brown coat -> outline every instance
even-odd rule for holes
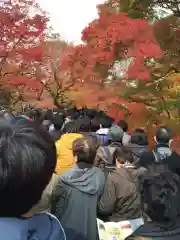
[[[138,190],[140,170],[135,168],[120,168],[109,174],[107,181],[105,185],[104,191],[99,203],[99,213],[102,219],[106,221],[110,221],[117,222],[127,220],[135,219],[141,217],[141,205],[139,189]]]

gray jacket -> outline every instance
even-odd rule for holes
[[[63,226],[71,228],[82,234],[88,238],[88,240],[94,240],[98,239],[98,235],[96,219],[97,213],[97,207],[98,201],[103,191],[105,180],[104,174],[102,173],[100,169],[94,167],[81,169],[77,165],[75,167],[67,171],[60,177],[60,181],[52,195],[52,200],[51,211],[61,222]]]

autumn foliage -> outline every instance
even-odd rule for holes
[[[129,17],[127,13],[118,13],[111,11],[109,11],[101,6],[99,9],[99,18],[90,23],[82,32],[82,39],[84,44],[74,47],[65,56],[62,68],[69,71],[73,79],[83,82],[84,87],[94,89],[93,99],[96,99],[97,105],[101,105],[105,108],[101,102],[104,98],[104,105],[111,108],[113,103],[121,103],[121,115],[127,115],[127,107],[131,115],[134,109],[140,109],[140,106],[128,103],[122,97],[118,97],[119,93],[124,91],[124,82],[120,79],[116,78],[116,82],[108,82],[109,72],[113,67],[115,62],[125,60],[132,59],[131,63],[127,69],[126,74],[126,81],[130,80],[145,81],[150,78],[151,73],[149,67],[146,63],[150,58],[158,59],[164,55],[154,36],[154,28],[146,20],[140,19],[133,19]],[[91,100],[87,98],[83,103],[86,103]],[[103,91],[106,97],[102,97],[102,93]],[[90,103],[87,104],[92,106],[92,98]]]
[[[102,109],[117,119],[127,118],[131,127],[145,126],[151,133],[152,127],[162,123],[167,124],[178,131],[180,124],[180,40],[179,22],[180,18],[178,0],[171,1],[161,0],[108,0],[97,6],[98,18],[92,21],[82,32],[82,44],[77,46],[61,41],[60,35],[47,31],[47,13],[42,10],[35,0],[21,0],[13,1],[9,0],[0,5],[0,25],[1,29],[0,44],[0,90],[6,90],[13,101],[13,105],[17,102],[30,102],[36,107],[38,102],[40,107],[63,106],[74,104],[79,107],[87,106]],[[164,17],[155,15],[155,8],[158,6],[172,11],[170,15]],[[119,68],[115,69],[117,64]]]
[[[127,72],[128,78],[144,80],[149,78],[149,71],[145,64],[145,60],[152,58],[159,58],[162,56],[162,52],[154,37],[153,28],[146,20],[134,19],[129,18],[127,14],[123,13],[120,14],[99,12],[99,18],[91,23],[83,30],[82,35],[83,44],[74,48],[66,60],[67,65],[70,69],[75,77],[85,80],[98,80],[102,81],[109,76],[108,75],[110,68],[112,68],[115,61],[124,59],[133,58],[134,60]]]
[[[80,98],[84,98],[83,102],[90,106],[96,102],[98,106],[103,109],[107,107],[109,115],[113,116],[117,119],[127,118],[132,128],[140,126],[144,126],[151,131],[152,127],[162,123],[166,124],[173,128],[177,131],[180,125],[180,97],[179,93],[180,89],[180,39],[180,31],[179,27],[180,13],[179,5],[166,0],[158,1],[153,0],[149,1],[143,0],[108,0],[101,4],[97,7],[99,14],[98,18],[91,22],[82,32],[82,38],[83,44],[70,49],[69,54],[64,57],[64,62],[62,66],[62,70],[68,70],[73,78],[77,81],[81,81],[89,94],[85,95],[86,90],[79,93]],[[157,6],[169,11],[163,18],[161,14],[157,15],[155,12]],[[123,75],[118,74],[123,70],[122,66],[125,62],[126,67]],[[119,69],[115,71],[115,64],[119,63]],[[93,100],[86,96],[92,95]]]
[[[6,1],[0,5],[0,51],[0,87],[10,89],[15,92],[18,97],[23,96],[28,89],[33,90],[37,90],[40,86],[40,80],[35,78],[36,65],[40,63],[42,59],[43,53],[41,46],[41,44],[44,40],[44,35],[46,27],[47,20],[46,15],[34,0],[22,0],[14,1],[8,0],[10,1]]]

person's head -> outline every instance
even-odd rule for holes
[[[1,118],[0,121],[0,197],[0,217],[19,217],[27,213],[40,199],[43,191],[49,182],[56,166],[56,148],[54,142],[48,133],[39,126],[32,122],[25,119],[19,119],[15,122],[9,122]]]
[[[171,141],[173,137],[173,133],[171,129],[165,126],[161,126],[163,127],[159,127],[156,132],[156,134],[155,141],[159,144],[170,144]]]
[[[113,125],[110,129],[109,127],[108,133],[108,137],[109,143],[118,142],[122,143],[122,140],[124,133],[123,129],[117,125]]]
[[[133,144],[136,144],[142,146],[147,146],[148,144],[148,139],[146,134],[143,130],[143,132],[139,131],[139,129],[136,130],[132,133],[130,142]]]
[[[124,132],[127,132],[128,130],[128,125],[126,121],[122,120],[120,120],[117,125],[122,128]]]
[[[115,165],[116,163],[116,167],[119,168],[128,163],[132,164],[134,160],[133,159],[133,155],[130,149],[124,146],[120,147],[116,148],[116,149],[113,155],[113,161]]]
[[[44,115],[44,120],[47,120],[52,121],[53,117],[53,111],[51,109],[47,109],[47,110]]]
[[[40,109],[34,109],[29,112],[28,117],[29,117],[34,121],[38,123],[41,123],[42,121],[42,111],[41,113]]]
[[[99,130],[100,129],[101,121],[100,123],[100,118],[98,117],[94,117],[91,121],[91,132],[95,132]]]
[[[64,134],[69,133],[79,133],[80,131],[80,126],[78,122],[76,121],[70,121],[66,123],[65,124],[62,130],[63,135]]]
[[[73,143],[73,150],[74,162],[77,164],[81,163],[85,163],[91,165],[93,165],[96,154],[97,146],[96,140],[95,142],[94,139],[90,137],[86,137],[84,138],[80,138],[76,139]]]
[[[142,202],[144,210],[147,215],[152,221],[160,223],[171,222],[175,220],[179,217],[180,209],[180,204],[179,206],[180,198],[180,180],[179,176],[173,173],[165,166],[156,165],[151,167],[142,180],[141,189]]]
[[[5,112],[4,114],[4,118],[8,121],[13,121],[15,117],[11,112]]]
[[[75,120],[79,123],[80,127],[80,132],[90,132],[91,128],[91,121],[89,117],[86,116],[81,118],[77,120]]]
[[[145,135],[145,130],[141,128],[136,128],[134,132],[140,133],[144,133]]]
[[[56,130],[61,130],[61,129],[63,125],[64,121],[62,116],[57,114],[58,115],[54,115],[53,119],[53,123]]]
[[[101,117],[100,122],[100,124],[102,128],[110,128],[112,126],[113,122],[112,118],[106,116],[102,116],[104,117]]]

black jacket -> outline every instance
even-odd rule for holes
[[[180,176],[180,155],[177,153],[176,152],[172,152],[171,155],[166,158],[163,159],[161,163],[162,164],[167,165],[168,168],[173,172]],[[147,168],[153,164],[155,163],[155,158],[153,152],[145,152],[141,155],[140,160],[140,165],[146,168]]]
[[[152,222],[148,222],[143,225],[136,230],[132,235],[125,239],[128,240],[179,240],[180,238],[180,220],[178,219],[176,223],[174,223],[168,227],[167,225],[160,225]]]
[[[54,129],[54,130],[50,132],[50,134],[54,140],[55,142],[59,140],[62,134],[61,130],[58,130]]]

